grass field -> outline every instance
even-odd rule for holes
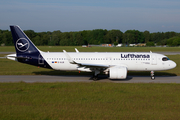
[[[119,120],[124,119],[142,119],[146,120],[159,119],[176,120],[180,118],[180,113],[179,115],[180,107],[180,84],[128,84],[106,83],[100,83],[96,82],[92,83],[38,83],[29,84],[21,82],[23,83],[0,83],[0,119],[6,120],[12,119],[23,120],[27,119],[48,120],[63,120],[98,119],[108,119],[106,120],[115,119]]]
[[[131,84],[103,83],[99,82],[85,83],[73,82],[75,83],[27,83],[21,82],[19,83],[0,83],[0,119],[5,120],[11,120],[9,119],[18,120],[34,119],[37,120],[65,120],[104,119],[114,119],[134,119],[142,119],[146,120],[159,119],[167,120],[172,119],[180,119],[180,84],[145,84],[141,83]],[[83,72],[80,74],[76,72],[56,71],[37,67],[20,63],[6,59],[0,59],[0,75],[87,75],[92,73],[87,73]],[[105,51],[109,52],[112,51],[116,52],[121,51],[148,51],[151,49],[151,51],[168,51],[179,52],[180,48],[166,48],[130,48],[87,48],[77,47],[79,51]],[[164,71],[155,72],[155,75],[180,75],[180,69],[178,65],[175,69]],[[61,51],[64,49],[68,51],[74,51],[74,47],[44,47],[39,48],[44,51]],[[168,57],[174,61],[179,65],[180,63],[180,55],[168,55]],[[0,52],[13,52],[14,47],[0,47]],[[150,75],[150,72],[129,72],[128,75]],[[0,58],[4,56],[4,54],[0,54]]]

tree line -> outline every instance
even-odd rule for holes
[[[35,45],[39,46],[43,46],[47,45],[52,46],[78,46],[92,44],[96,45],[103,44],[113,44],[117,45],[118,43],[122,43],[127,45],[129,44],[146,43],[147,46],[154,46],[155,42],[158,45],[179,46],[180,44],[180,33],[172,32],[159,32],[151,33],[148,31],[141,32],[137,30],[127,30],[127,31],[123,33],[122,31],[118,30],[94,29],[96,30],[87,30],[75,32],[62,32],[59,30],[51,32],[35,32],[32,30],[26,30],[24,31],[27,35],[34,43]],[[13,45],[13,42],[11,32],[8,30],[0,30],[0,44],[6,44],[4,45],[9,46]]]

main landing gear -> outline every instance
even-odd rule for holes
[[[154,80],[155,80],[154,73],[154,71],[151,71],[151,79]]]
[[[92,78],[95,82],[96,81],[98,80],[98,74],[101,72],[99,70],[95,70],[94,74]]]

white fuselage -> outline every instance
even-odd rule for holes
[[[161,54],[152,53],[142,52],[136,52],[132,53],[128,52],[107,52],[109,53],[101,52],[79,52],[81,53],[73,52],[68,52],[69,55],[72,59],[73,60],[78,63],[83,63],[96,65],[109,65],[110,67],[113,66],[122,66],[126,67],[128,71],[155,71],[172,69],[172,68],[176,67],[176,63],[170,60],[163,61],[162,59],[167,57]],[[79,70],[81,71],[77,64],[70,64],[65,55],[63,52],[41,52],[41,54],[45,60],[53,69],[58,70]],[[86,71],[85,68],[81,70],[84,71]],[[89,69],[87,69],[87,73],[89,71],[90,73]]]

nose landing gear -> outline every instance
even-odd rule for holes
[[[154,73],[154,71],[151,71],[151,79],[154,80],[155,80]]]

